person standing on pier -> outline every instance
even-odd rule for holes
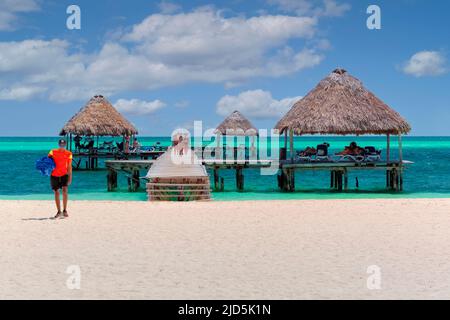
[[[61,139],[58,143],[59,149],[54,149],[49,152],[48,157],[53,159],[55,163],[55,167],[51,175],[51,187],[54,192],[56,206],[57,208],[57,213],[53,219],[62,218],[67,218],[68,216],[67,210],[68,198],[68,188],[72,181],[72,153],[66,149],[67,144],[65,140]],[[61,188],[63,195],[63,211],[61,211],[60,194]]]

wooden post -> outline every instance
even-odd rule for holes
[[[338,171],[334,171],[334,189],[337,189],[335,190],[339,189],[339,175]]]
[[[343,172],[341,171],[337,171],[338,183],[338,190],[341,191],[342,191],[343,187]]]
[[[394,189],[394,171],[393,169],[389,171],[389,189],[392,190]]]
[[[289,136],[290,143],[290,159],[293,164],[294,160],[294,130],[292,129],[291,128],[289,133],[290,137]]]
[[[288,192],[294,192],[295,190],[295,170],[293,169],[287,169],[283,179],[284,179],[284,190]]]
[[[116,190],[117,186],[117,173],[114,169],[110,168],[108,169],[107,180],[107,187],[109,192]]]
[[[213,174],[214,172],[214,187],[215,191],[218,191],[219,189],[219,180],[218,167],[214,167]]]
[[[242,167],[237,167],[236,172],[236,182],[237,190],[239,191],[243,191],[244,187],[244,177],[242,173],[243,171]]]
[[[387,164],[389,164],[390,160],[390,135],[388,132],[387,137],[387,147],[386,154]]]
[[[291,192],[295,192],[295,169],[292,169],[291,176]]]
[[[130,192],[134,192],[138,190],[140,186],[139,171],[140,170],[133,170],[132,173],[131,177],[128,178],[128,184],[129,190]]]
[[[390,185],[390,170],[386,170],[386,188],[389,189]]]
[[[399,183],[398,176],[398,170],[396,169],[393,171],[394,177],[393,181],[394,185],[394,190],[397,191],[398,191],[398,181]]]
[[[345,168],[344,175],[344,190],[347,191],[348,189],[348,172]]]
[[[95,169],[95,158],[93,154],[94,153],[91,153],[90,160],[90,168],[91,170]]]
[[[280,189],[284,192],[287,192],[288,190],[288,169],[282,169],[281,172],[279,180]]]
[[[330,188],[333,189],[335,185],[335,172],[336,171],[332,170],[330,172]]]
[[[138,170],[134,170],[133,175],[133,177],[135,189],[136,191],[140,186],[140,171]]]
[[[222,153],[223,155],[223,150],[221,148],[221,137],[223,137],[219,134],[216,134],[216,146],[215,159],[219,159],[219,157],[221,161],[223,158]]]
[[[284,132],[284,147],[287,153],[288,141],[288,136],[287,138],[288,133],[288,129],[287,128]]]
[[[399,171],[399,191],[403,191],[403,168],[400,168]]]
[[[399,151],[399,164],[401,168],[403,164],[403,159],[402,142],[402,135],[399,131],[398,137]]]

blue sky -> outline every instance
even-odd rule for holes
[[[450,65],[449,60],[450,2],[443,0],[391,0],[387,1],[339,0],[270,0],[186,1],[102,0],[91,1],[31,0],[0,0],[0,136],[49,136],[57,134],[66,121],[95,94],[103,94],[135,124],[143,135],[168,135],[177,127],[190,127],[194,120],[203,120],[205,128],[216,126],[227,113],[239,108],[259,128],[272,128],[293,103],[310,90],[336,67],[342,67],[361,80],[367,88],[400,113],[412,124],[412,135],[450,135]],[[71,3],[81,7],[81,30],[68,30],[66,26],[67,8]],[[381,9],[381,30],[369,30],[366,25],[367,7],[376,3]]]

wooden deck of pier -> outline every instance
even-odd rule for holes
[[[156,159],[163,154],[166,150],[160,150],[158,151],[152,151],[132,152],[128,153],[116,152],[99,152],[95,151],[91,152],[73,152],[74,165],[73,166],[74,170],[95,170],[99,168],[99,159],[130,160],[152,160]]]

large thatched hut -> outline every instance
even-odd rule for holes
[[[75,151],[81,152],[81,149],[86,149],[86,152],[92,153],[94,145],[93,137],[97,139],[97,150],[99,147],[99,137],[103,137],[107,136],[114,137],[123,137],[122,146],[122,150],[126,140],[129,144],[129,138],[139,133],[136,128],[116,110],[106,98],[101,95],[96,95],[88,101],[88,103],[76,114],[69,120],[60,132],[60,136],[66,136],[69,141],[69,147],[72,151],[72,141],[75,140]],[[81,137],[87,137],[91,144],[87,143],[84,146],[80,145]],[[110,144],[104,147],[111,152],[114,148],[111,141]],[[128,150],[127,145],[124,150]]]
[[[68,121],[61,131],[59,135],[68,135],[68,134],[84,136],[130,136],[135,135],[138,133],[137,129],[114,108],[106,98],[100,95],[97,95],[90,99],[86,105]]]
[[[311,91],[303,98],[293,105],[289,112],[278,122],[275,128],[285,135],[285,146],[287,150],[287,134],[290,134],[290,155],[292,160],[294,154],[293,145],[293,135],[321,134],[340,135],[362,135],[366,134],[387,135],[388,147],[387,157],[389,162],[389,143],[390,135],[398,135],[401,149],[401,135],[409,132],[412,128],[400,115],[363,86],[363,83],[342,69],[336,69],[324,79]]]

